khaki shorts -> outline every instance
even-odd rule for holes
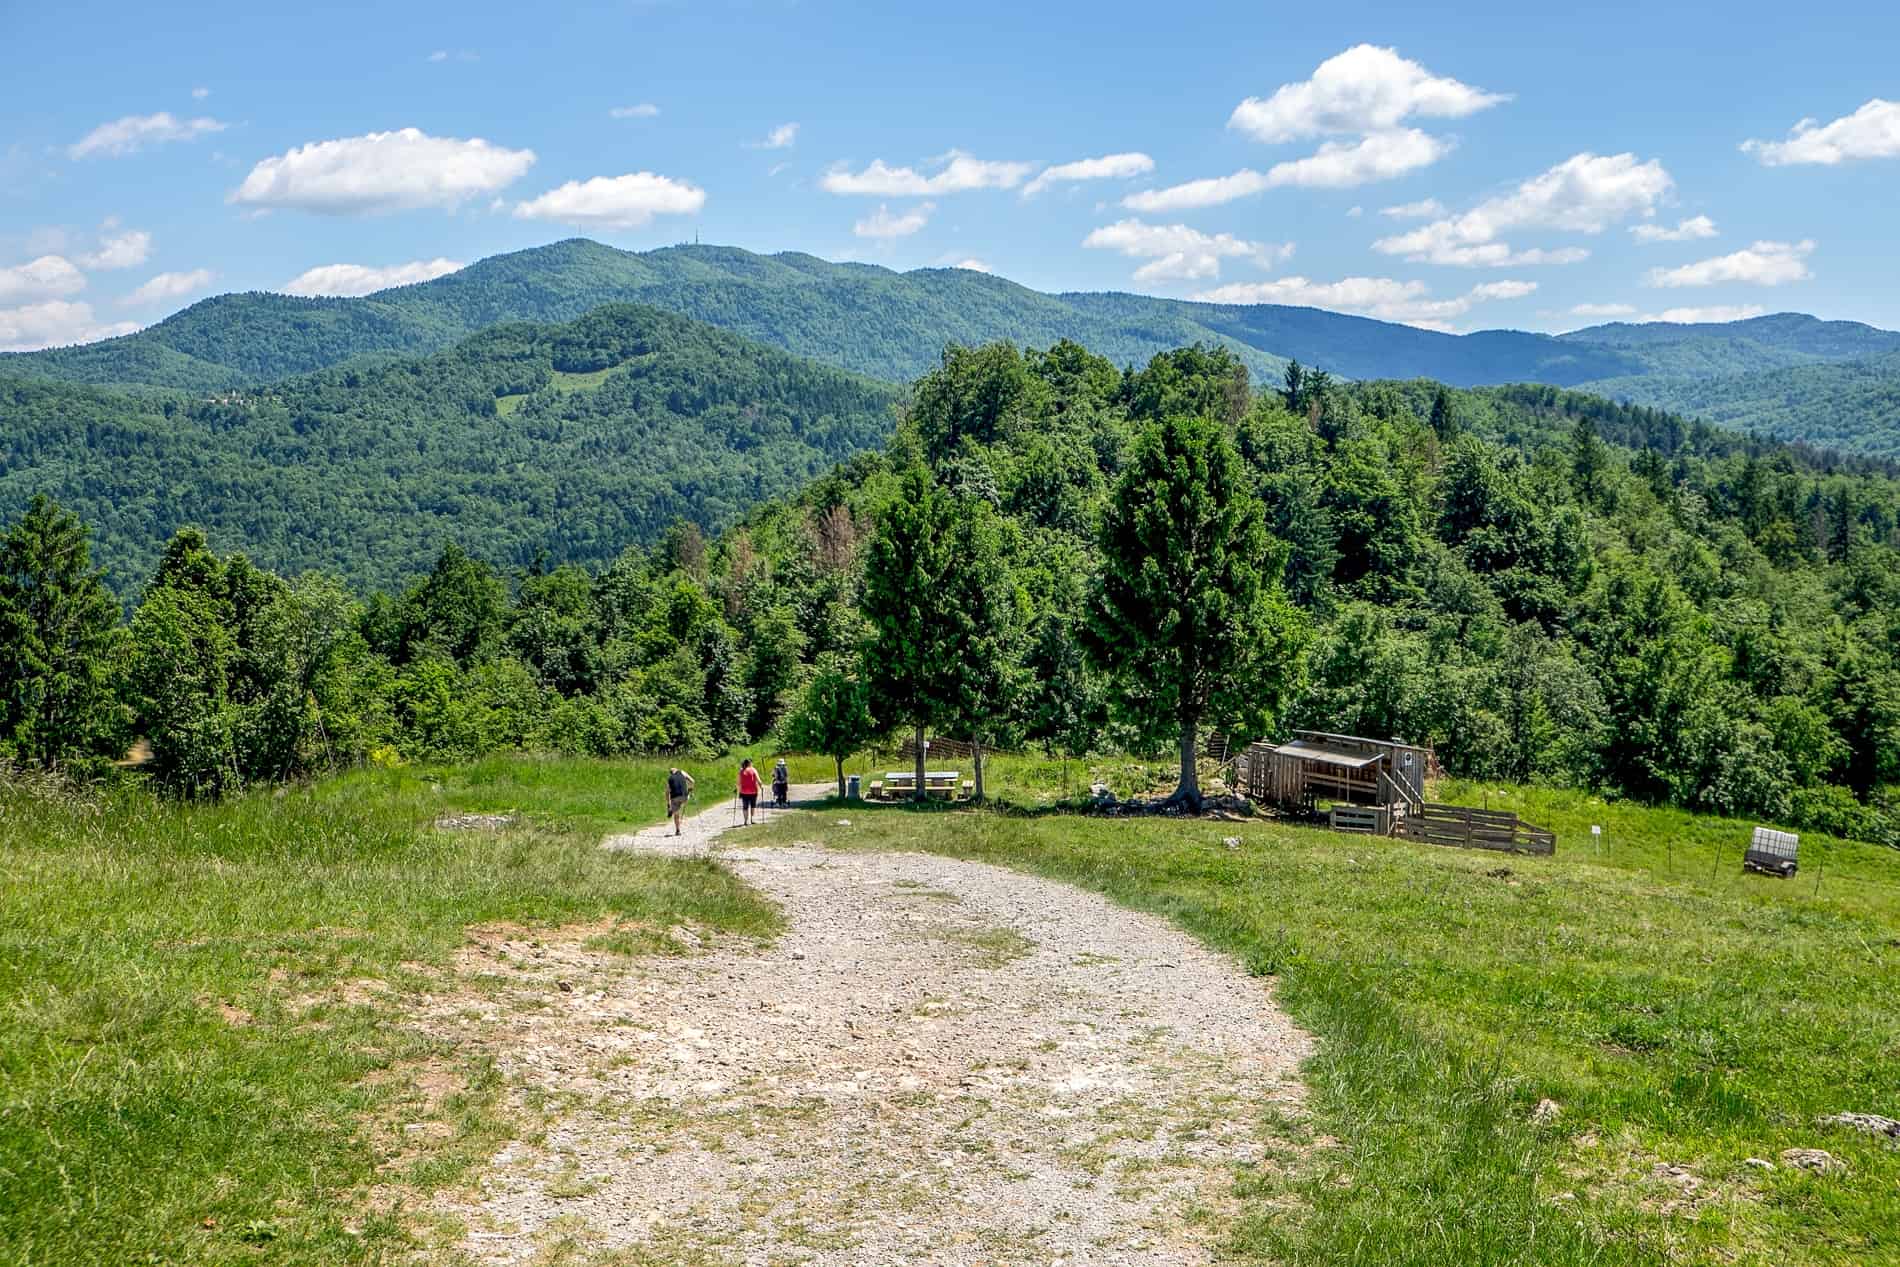
[[[687,795],[677,796],[669,796],[667,803],[667,813],[669,817],[675,816],[681,812],[689,799]]]

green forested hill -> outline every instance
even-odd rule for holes
[[[1717,376],[1653,376],[1610,379],[1588,385],[1590,391],[1701,417],[1721,426],[1853,452],[1900,458],[1900,351],[1851,361],[1796,364],[1755,373]]]
[[[1826,321],[1802,314],[1782,313],[1725,323],[1674,324],[1670,323],[1615,323],[1582,329],[1559,337],[1566,342],[1625,349],[1641,357],[1650,370],[1668,373],[1748,373],[1784,365],[1857,359],[1900,350],[1900,334],[1849,321]]]
[[[1723,324],[1608,324],[1557,336],[1502,330],[1453,335],[1317,309],[1271,305],[1211,305],[1129,294],[1043,294],[996,276],[960,269],[892,270],[792,253],[764,256],[732,247],[685,245],[638,253],[576,239],[486,259],[440,279],[353,299],[313,299],[255,292],[209,298],[142,332],[86,346],[0,356],[0,377],[39,378],[144,391],[156,387],[202,394],[269,383],[342,364],[428,354],[493,325],[515,321],[564,322],[608,303],[637,302],[670,311],[842,369],[893,382],[910,380],[934,366],[944,346],[1004,340],[1031,347],[1076,340],[1120,366],[1143,364],[1157,352],[1198,342],[1232,352],[1258,382],[1278,382],[1290,358],[1349,379],[1428,377],[1457,387],[1527,382],[1576,387],[1707,416],[1730,425],[1872,453],[1892,453],[1900,443],[1891,408],[1900,333],[1788,313]]]
[[[657,310],[617,305],[564,325],[499,325],[439,354],[295,377],[270,387],[204,397],[164,392],[131,393],[21,379],[0,379],[0,502],[11,515],[36,492],[49,493],[97,527],[99,554],[122,592],[135,590],[175,527],[189,523],[207,526],[218,543],[285,571],[330,568],[357,582],[388,585],[419,570],[450,537],[497,561],[527,563],[542,551],[558,560],[601,560],[685,517],[715,530],[763,498],[790,491],[843,458],[884,441],[898,391]]]
[[[634,254],[576,238],[482,261],[446,277],[357,299],[303,299],[258,292],[204,300],[143,332],[85,347],[0,356],[0,375],[47,377],[106,385],[151,384],[199,390],[270,381],[365,355],[433,351],[470,332],[504,321],[567,321],[610,301],[651,304],[846,369],[894,382],[926,372],[947,342],[973,345],[996,339],[1043,347],[1064,338],[1084,343],[1119,365],[1140,364],[1159,351],[1198,342],[1229,348],[1259,380],[1277,381],[1289,358],[1320,365],[1348,378],[1427,375],[1458,385],[1514,381],[1568,384],[1643,371],[1643,361],[1628,352],[1565,343],[1547,336],[1504,331],[1456,336],[1310,308],[1206,305],[1129,294],[1043,294],[996,276],[960,269],[925,269],[906,273],[792,253],[765,257],[732,247],[691,245]]]

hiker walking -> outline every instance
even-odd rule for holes
[[[782,756],[776,760],[772,775],[773,802],[776,807],[783,808],[789,806],[789,773],[786,760]]]
[[[679,767],[671,767],[667,777],[667,814],[672,819],[675,829],[674,836],[682,835],[682,815],[694,786],[694,780]]]
[[[754,815],[760,792],[760,780],[758,772],[748,757],[742,761],[738,775],[737,790],[743,810],[743,825],[751,825],[754,820]]]

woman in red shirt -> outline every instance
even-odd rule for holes
[[[744,813],[744,825],[751,825],[760,792],[760,778],[751,761],[743,758],[738,775],[737,789]]]

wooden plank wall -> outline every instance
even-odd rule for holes
[[[1556,838],[1553,832],[1520,822],[1515,812],[1426,803],[1420,809],[1407,815],[1399,822],[1395,833],[1406,838],[1447,845],[1488,849],[1507,852],[1549,855],[1555,852]]]

